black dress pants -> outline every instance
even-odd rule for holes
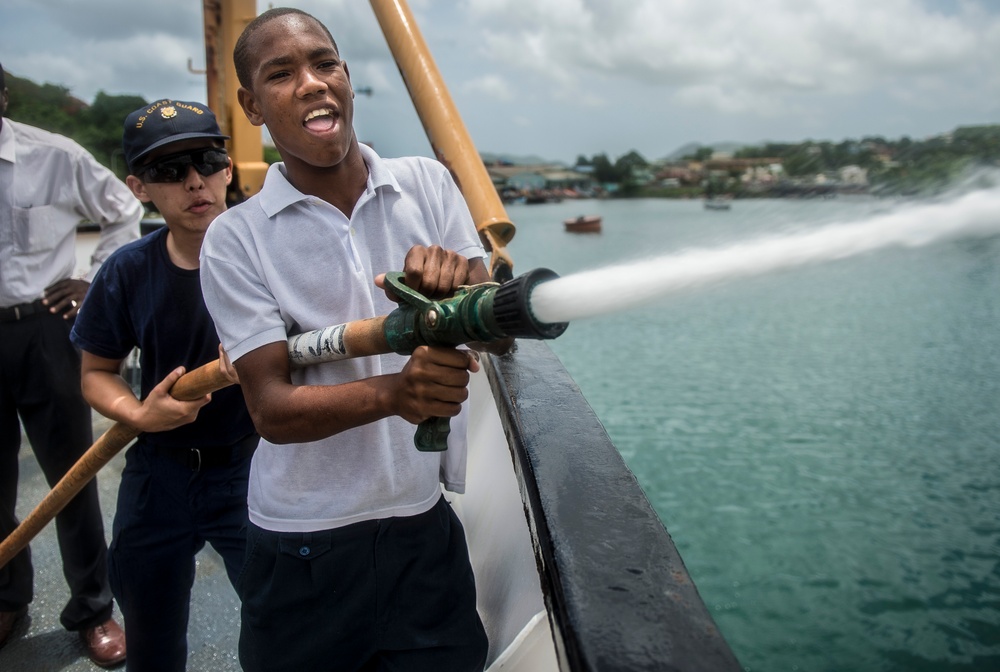
[[[18,481],[18,456],[21,440],[19,417],[33,451],[50,487],[54,486],[93,442],[91,411],[80,392],[80,356],[68,337],[73,322],[43,312],[17,321],[0,323],[0,537],[6,538],[18,524],[15,512]],[[59,619],[67,630],[78,630],[100,624],[112,615],[112,600],[107,567],[107,549],[96,481],[92,480],[57,516],[55,521],[64,574],[72,594]],[[33,572],[30,549],[26,548],[0,570],[0,611],[13,611],[27,605],[33,599]]]
[[[450,505],[441,497],[430,511],[413,516],[364,521],[331,530],[312,532],[272,532],[250,524],[247,539],[247,558],[236,588],[242,599],[240,648],[240,662],[245,672],[299,672],[303,670],[330,672],[483,672],[488,651],[488,640],[476,607],[476,589],[464,529]]]

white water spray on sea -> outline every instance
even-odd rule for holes
[[[691,249],[664,256],[577,273],[544,283],[534,289],[530,298],[531,308],[537,319],[545,323],[564,322],[626,310],[677,291],[798,266],[841,259],[889,247],[918,247],[949,239],[983,237],[1000,234],[1000,188],[995,187],[935,203],[903,207],[893,212],[856,221],[831,224],[811,231],[758,239],[716,249]]]

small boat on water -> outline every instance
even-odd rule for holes
[[[713,197],[705,199],[704,204],[705,209],[714,210],[729,210],[731,207],[731,199],[723,197]]]
[[[602,217],[594,215],[586,216],[582,215],[575,218],[564,220],[565,231],[573,233],[600,233],[602,228]]]

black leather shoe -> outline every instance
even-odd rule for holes
[[[27,612],[27,606],[15,611],[0,611],[0,647],[4,646],[14,630],[16,625]]]
[[[80,637],[86,647],[88,655],[92,662],[102,667],[113,667],[125,661],[126,657],[126,647],[125,634],[119,625],[112,618],[99,625],[81,630]]]

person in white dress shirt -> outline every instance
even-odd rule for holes
[[[91,411],[81,395],[80,356],[68,337],[76,315],[99,266],[118,246],[138,238],[143,207],[126,185],[81,146],[65,137],[5,118],[9,96],[3,71],[0,65],[0,539],[8,536],[17,525],[16,506],[21,425],[50,486],[54,485],[93,443]],[[55,518],[64,574],[70,589],[70,598],[59,618],[65,629],[78,632],[92,661],[107,668],[125,660],[125,636],[113,617],[113,601],[107,570],[107,549],[96,481],[92,481]],[[6,642],[33,598],[33,570],[29,547],[0,569],[0,647]],[[77,225],[85,219],[100,226],[100,236],[88,275],[75,279]]]

